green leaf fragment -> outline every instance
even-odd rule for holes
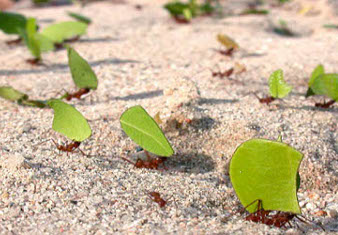
[[[322,74],[318,76],[317,76],[310,88],[311,88],[313,92],[317,95],[324,95],[336,101],[338,100],[338,74]]]
[[[20,29],[23,30],[25,30],[26,24],[26,17],[20,14],[9,12],[0,12],[0,30],[7,34],[20,34]]]
[[[90,24],[92,22],[91,19],[83,15],[77,13],[71,12],[67,12],[69,16],[81,22],[86,24]]]
[[[272,73],[269,79],[269,81],[270,95],[274,98],[283,98],[289,94],[290,91],[291,93],[292,87],[293,86],[290,86],[284,81],[283,76],[283,71],[280,69]]]
[[[239,45],[230,37],[224,34],[218,34],[217,37],[218,42],[219,42],[228,49],[234,48],[232,49],[238,49],[239,47]]]
[[[28,18],[26,26],[26,34],[27,38],[26,39],[26,43],[32,55],[36,58],[41,59],[41,53],[40,42],[37,35],[36,30],[36,19],[34,18]]]
[[[45,52],[52,51],[55,49],[54,44],[50,39],[39,33],[37,33],[35,37],[36,39],[39,43],[41,52]]]
[[[232,184],[241,203],[245,208],[249,203],[254,203],[246,208],[252,214],[257,208],[257,203],[253,201],[260,199],[262,202],[264,210],[274,210],[287,212],[291,212],[297,214],[301,213],[297,197],[297,174],[300,163],[303,157],[302,154],[286,144],[280,142],[261,139],[252,139],[241,144],[236,150],[230,162],[230,176]]]
[[[121,115],[120,120],[121,126],[127,135],[140,146],[144,149],[150,152],[159,156],[164,156],[169,157],[174,153],[173,149],[160,128],[152,117],[140,106],[135,106],[130,108]]]
[[[67,21],[65,22],[57,23],[49,26],[43,29],[41,33],[43,35],[48,38],[55,43],[61,43],[65,40],[68,39],[85,34],[87,29],[88,25],[84,23],[76,21]]]
[[[311,86],[314,82],[316,78],[320,75],[325,73],[325,71],[324,66],[320,64],[320,65],[317,66],[313,71],[309,80],[308,85],[309,87],[305,96],[305,97],[309,97],[310,96],[315,95],[315,94],[311,88]]]
[[[95,89],[97,88],[98,84],[97,78],[94,72],[91,68],[87,61],[82,58],[73,48],[69,47],[68,48],[67,50],[68,54],[68,62],[71,72],[73,80],[75,84],[78,88],[87,88],[96,90]]]
[[[87,121],[81,113],[72,106],[60,100],[54,99],[47,102],[47,103],[54,111],[54,116],[52,128],[56,131],[64,135],[72,140],[81,142],[91,136],[91,129]]]
[[[28,97],[27,95],[13,88],[8,86],[3,86],[5,87],[0,87],[0,97],[1,97],[7,100],[13,101],[17,101],[21,99],[27,99]]]

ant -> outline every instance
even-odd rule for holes
[[[33,58],[31,59],[26,59],[26,62],[30,64],[35,66],[39,65],[43,65],[43,63],[41,63],[41,59],[39,58]]]
[[[258,99],[260,103],[266,103],[268,105],[275,100],[275,98],[271,96],[263,98],[258,97],[257,94],[253,93],[257,99]]]
[[[231,47],[231,48],[221,50],[221,49],[216,50],[222,55],[228,56],[232,56],[235,50],[235,48]]]
[[[69,101],[73,98],[79,99],[80,100],[82,95],[89,93],[90,89],[86,88],[82,88],[77,91],[78,92],[70,93],[66,92],[65,97],[66,100]]]
[[[151,200],[157,203],[160,207],[161,208],[163,208],[166,204],[167,203],[162,197],[161,199],[160,193],[153,191],[155,192],[149,192],[149,195],[151,196],[149,196]]]
[[[76,141],[74,141],[68,144],[64,145],[60,145],[56,143],[54,139],[49,139],[47,140],[42,142],[37,145],[39,145],[47,141],[52,141],[56,147],[59,151],[67,152],[67,156],[69,156],[69,152],[70,153],[74,152],[75,149],[77,149],[81,152],[83,156],[87,156],[79,147],[81,143],[82,142]]]
[[[68,39],[67,39],[60,43],[54,43],[54,46],[56,49],[57,50],[64,48],[64,44],[67,43],[69,43],[77,41],[80,39],[80,36],[75,36],[75,37]]]
[[[190,22],[190,21],[182,17],[176,16],[171,17],[174,19],[176,23],[181,24],[189,24]]]
[[[216,77],[217,76],[221,78],[226,77],[228,77],[234,72],[234,68],[233,67],[223,72],[219,71],[220,72],[214,72],[210,70],[212,74],[213,77]]]
[[[305,220],[301,218],[295,214],[290,212],[284,212],[278,211],[273,215],[269,215],[273,212],[270,210],[264,210],[262,206],[262,200],[258,199],[257,199],[245,207],[246,208],[251,205],[255,202],[258,201],[257,210],[253,213],[252,213],[247,216],[246,216],[245,220],[250,221],[257,223],[260,222],[267,225],[271,225],[280,228],[285,228],[286,224],[288,224],[291,228],[292,226],[290,222],[293,218],[297,218],[300,221],[306,224],[309,224]],[[320,226],[323,231],[325,231],[325,229],[321,226]]]
[[[335,103],[335,100],[332,100],[330,101],[326,103],[327,102],[321,103],[315,103],[315,107],[326,108],[328,108]]]
[[[147,157],[147,160],[143,160],[139,158],[138,158],[135,163],[123,157],[119,157],[121,158],[129,163],[134,165],[134,167],[139,168],[151,169],[155,169],[157,170],[159,169],[159,165],[162,164],[162,166],[167,159],[166,157],[158,157],[155,159],[151,158],[151,157],[148,152],[144,150],[145,153]],[[164,169],[166,169],[165,166]]]
[[[19,38],[12,40],[6,41],[6,44],[10,46],[11,45],[15,45],[19,44],[22,40],[23,39],[19,37]]]

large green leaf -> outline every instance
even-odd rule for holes
[[[256,211],[258,201],[253,201],[260,199],[265,210],[275,210],[295,213],[299,215],[300,211],[297,196],[297,174],[299,166],[303,156],[302,154],[291,147],[278,141],[273,141],[261,139],[252,139],[245,142],[238,147],[233,156],[230,163],[230,175],[231,181],[236,193],[242,204],[251,213]],[[254,203],[250,206],[247,206],[251,203]]]
[[[76,13],[72,12],[68,12],[68,15],[73,18],[81,22],[86,24],[90,24],[91,23],[91,19],[83,15]]]
[[[14,89],[14,88],[7,86],[3,86],[5,87],[0,87],[0,97],[1,97],[8,100],[13,101],[17,101],[21,99],[27,99],[28,97],[27,95],[21,92]]]
[[[67,50],[68,54],[68,62],[71,72],[73,80],[75,84],[78,88],[83,88],[96,89],[98,84],[97,78],[94,72],[91,68],[87,61],[82,58],[73,48],[69,47],[68,48]]]
[[[44,52],[51,51],[55,49],[54,44],[50,39],[39,33],[37,33],[35,37],[36,37],[36,39],[39,43],[41,52]]]
[[[42,30],[41,34],[45,36],[51,40],[55,43],[62,43],[64,40],[69,39],[76,36],[80,36],[86,33],[87,27],[88,25],[84,23],[76,21],[65,21],[67,22],[63,22],[51,25],[47,27]]]
[[[280,69],[272,73],[269,79],[269,81],[270,95],[274,98],[282,98],[288,95],[289,93],[292,89],[292,87],[290,86],[284,81],[283,76],[283,71]]]
[[[81,142],[91,136],[91,129],[87,121],[80,112],[70,105],[58,99],[54,99],[47,102],[47,103],[54,111],[54,116],[52,128],[56,131],[64,135],[70,139]]]
[[[169,157],[174,153],[173,149],[160,128],[152,117],[140,106],[135,106],[130,108],[121,115],[120,120],[121,126],[127,135],[134,141],[144,149],[155,154],[159,156],[165,156]]]
[[[36,19],[34,18],[28,18],[26,25],[26,34],[27,38],[24,39],[26,39],[26,43],[32,55],[36,58],[40,59],[41,57],[40,40],[39,42],[38,37],[36,31]]]
[[[338,74],[323,74],[316,77],[316,78],[310,87],[315,94],[319,95],[323,95],[327,96],[336,101],[338,100]]]
[[[0,12],[0,30],[7,34],[20,34],[20,29],[23,30],[25,30],[26,22],[26,17],[20,14],[9,12]]]
[[[314,95],[314,93],[311,88],[311,86],[314,82],[316,78],[320,75],[325,73],[324,66],[320,64],[313,70],[313,71],[309,80],[308,85],[309,87],[305,96],[306,97],[308,97]]]

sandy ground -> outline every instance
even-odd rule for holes
[[[21,9],[20,12],[37,18],[42,27],[51,23],[69,19],[64,11],[71,10],[85,14],[93,19],[86,36],[72,46],[89,61],[99,78],[99,88],[83,100],[70,102],[88,118],[94,134],[81,145],[83,151],[92,156],[87,158],[77,152],[69,155],[59,154],[52,142],[36,145],[50,137],[62,143],[67,140],[51,129],[53,114],[52,110],[23,107],[5,100],[0,99],[0,234],[103,234],[107,233],[178,234],[278,234],[325,233],[314,224],[322,223],[328,233],[338,233],[338,184],[337,103],[330,109],[314,108],[314,103],[323,100],[319,97],[304,98],[310,73],[317,64],[322,63],[328,72],[338,72],[338,30],[322,28],[324,23],[338,23],[338,18],[323,1],[294,2],[279,8],[271,7],[269,16],[238,16],[198,18],[188,25],[177,25],[161,7],[164,1],[144,2],[129,1],[125,4],[95,3],[83,8],[68,6],[37,9]],[[276,139],[281,132],[284,141],[305,154],[300,169],[302,182],[298,195],[303,215],[315,222],[309,224],[297,223],[300,228],[279,229],[244,221],[245,214],[236,213],[242,208],[231,185],[226,166],[237,146],[254,137]],[[35,67],[23,62],[31,56],[24,46],[6,46],[5,41],[12,38],[1,34],[0,45],[0,85],[10,85],[26,93],[33,99],[47,99],[64,89],[75,91],[68,67],[66,50],[43,54],[45,66]],[[163,121],[162,127],[176,152],[166,163],[167,170],[162,171],[139,169],[119,158],[135,159],[143,153],[136,153],[136,145],[120,130],[119,117],[126,108],[140,103],[152,116],[159,112]],[[278,100],[269,106],[259,103],[252,93],[263,96],[268,94],[267,78],[278,67],[284,70],[285,80],[295,88],[285,100]],[[224,33],[233,37],[242,48],[231,57],[222,56],[215,51],[221,48],[215,38],[218,33]],[[297,37],[283,37],[272,32],[271,24],[281,18],[288,20]],[[212,77],[210,70],[223,71],[232,67],[236,62],[245,65],[247,71],[227,78]],[[148,197],[150,191],[159,191],[168,204],[162,209]],[[227,12],[236,12],[244,1],[224,6]],[[305,15],[299,14],[305,4],[313,6]],[[143,5],[142,11],[135,8],[137,2]]]

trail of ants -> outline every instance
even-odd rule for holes
[[[309,224],[306,220],[306,218],[303,219],[299,216],[293,213],[289,212],[276,211],[268,210],[264,210],[262,206],[262,202],[259,198],[245,207],[246,208],[254,203],[258,201],[257,206],[257,210],[253,213],[252,213],[245,217],[245,220],[250,221],[257,223],[261,223],[266,225],[273,226],[280,228],[286,228],[286,224],[287,225],[291,228],[292,226],[291,221],[295,218],[302,222],[302,223]],[[323,227],[319,225],[319,226],[324,232],[325,230]],[[271,213],[276,213],[272,215],[271,214]]]
[[[147,151],[144,150],[145,153],[147,157],[147,160],[143,160],[139,158],[135,161],[137,162],[133,162],[126,158],[122,157],[119,157],[122,159],[133,165],[137,168],[141,168],[159,170],[160,165],[162,165],[163,167],[163,169],[167,170],[167,169],[164,165],[164,163],[167,159],[166,157],[162,157],[152,158]]]

